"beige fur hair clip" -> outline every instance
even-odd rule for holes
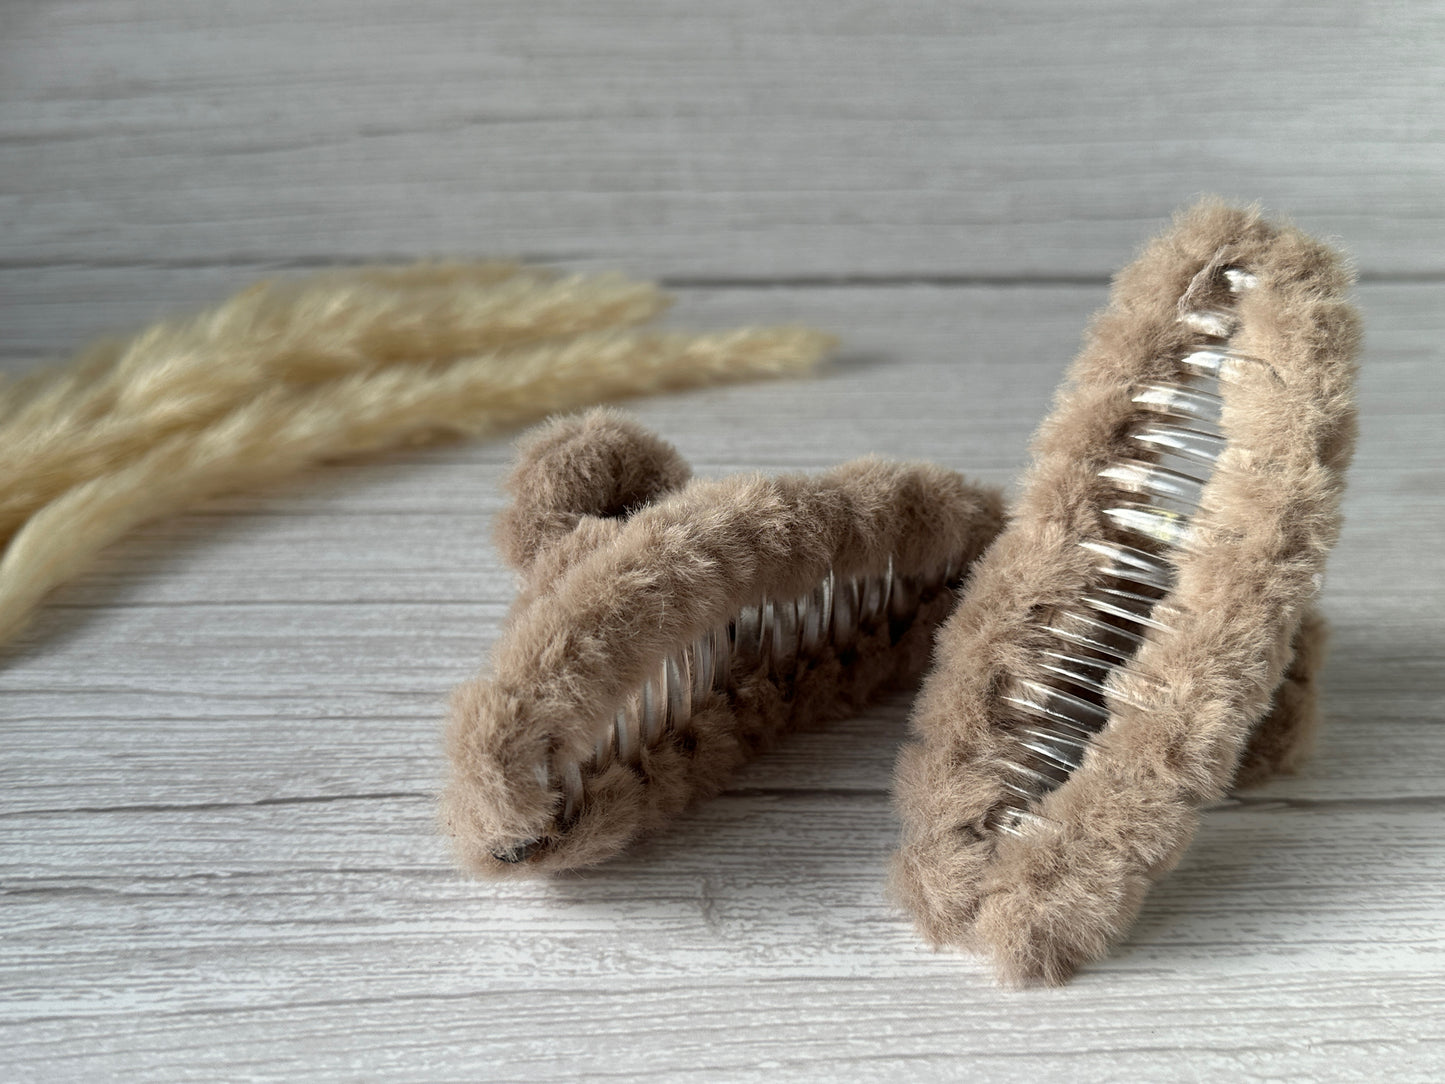
[[[1081,963],[1100,958],[1130,925],[1151,882],[1175,864],[1191,840],[1202,805],[1220,798],[1233,778],[1256,778],[1296,758],[1313,715],[1312,676],[1319,663],[1324,626],[1309,607],[1340,525],[1340,502],[1356,429],[1353,387],[1360,325],[1345,297],[1351,278],[1332,251],[1292,229],[1268,225],[1252,212],[1206,203],[1186,214],[1122,273],[1035,444],[1035,460],[1012,524],[977,565],[958,609],[940,635],[938,664],[925,683],[913,720],[917,738],[899,758],[896,794],[905,829],[893,884],[929,940],[985,951],[1007,980],[1062,982]]]
[[[599,410],[544,425],[523,443],[509,486],[514,498],[499,527],[503,555],[522,573],[523,587],[487,675],[460,686],[453,696],[448,735],[451,775],[443,797],[442,819],[467,867],[493,877],[586,866],[615,854],[639,833],[660,827],[694,800],[719,792],[733,771],[786,730],[846,716],[880,693],[916,679],[928,661],[934,631],[954,607],[953,586],[1003,526],[1002,496],[937,466],[861,459],[822,474],[694,480],[675,449],[614,411]]]

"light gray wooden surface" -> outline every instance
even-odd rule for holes
[[[816,381],[719,389],[636,404],[704,473],[820,467],[865,452],[934,459],[1007,485],[1109,275],[1173,208],[1205,190],[1267,203],[1357,254],[1368,339],[1361,384],[1363,437],[1324,605],[1335,627],[1326,730],[1307,770],[1213,810],[1182,868],[1158,887],[1124,948],[1059,991],[999,992],[977,960],[924,949],[880,891],[896,827],[886,793],[907,699],[821,734],[799,735],[665,835],[599,871],[548,885],[488,886],[458,876],[433,825],[441,700],[493,643],[513,586],[487,542],[508,450],[503,443],[457,445],[320,470],[274,490],[232,496],[134,534],[53,602],[0,668],[0,1079],[695,1079],[782,1080],[1441,1079],[1445,1074],[1445,622],[1445,256],[1445,4],[894,3],[890,4],[421,2],[11,2],[0,5],[0,365],[67,352],[91,334],[206,301],[271,270],[430,254],[522,254],[572,268],[620,267],[674,284],[680,324],[810,321],[844,336],[840,358]]]

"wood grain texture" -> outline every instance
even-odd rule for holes
[[[557,259],[619,261],[649,273],[684,276],[1104,276],[1177,205],[1204,190],[1287,209],[1308,229],[1346,237],[1367,270],[1445,272],[1445,66],[1438,64],[1445,14],[1441,1],[1222,4],[1034,1],[992,5],[920,0],[883,4],[728,0],[722,3],[400,0],[197,4],[190,0],[19,2],[5,6],[0,84],[0,169],[7,262],[183,263],[278,259],[311,263],[421,250],[511,252]]]
[[[267,492],[235,494],[135,533],[53,600],[0,667],[0,1079],[932,1080],[1439,1079],[1445,1075],[1445,544],[1445,294],[1443,4],[959,5],[424,3],[131,3],[7,3],[0,16],[0,367],[17,370],[100,332],[208,301],[271,270],[431,252],[528,253],[572,267],[619,266],[673,281],[680,326],[807,321],[840,333],[845,348],[819,379],[691,393],[635,404],[704,474],[820,468],[863,453],[933,459],[1007,486],[1112,271],[1171,208],[1204,188],[1260,199],[1342,238],[1366,270],[1361,442],[1323,604],[1335,628],[1320,749],[1302,773],[1216,807],[1181,868],[1159,887],[1122,952],[1059,991],[999,992],[976,960],[925,950],[881,892],[896,827],[886,795],[907,698],[821,733],[796,735],[718,798],[614,865],[549,885],[484,886],[458,876],[433,825],[442,699],[495,642],[513,587],[489,543],[507,445],[457,444],[317,470]]]

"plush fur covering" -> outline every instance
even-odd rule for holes
[[[1251,779],[1293,764],[1314,719],[1312,676],[1322,651],[1323,625],[1306,610],[1340,526],[1339,504],[1356,428],[1353,388],[1360,324],[1345,298],[1351,277],[1331,250],[1294,230],[1266,224],[1257,213],[1207,202],[1186,213],[1122,273],[1035,444],[1035,458],[1014,522],[977,564],[960,606],[939,636],[937,665],[925,682],[895,780],[904,833],[892,885],[928,940],[989,953],[1006,982],[1062,982],[1082,963],[1102,957],[1129,927],[1151,882],[1175,864],[1195,832],[1200,807],[1221,796],[1238,771]],[[1038,652],[1050,642],[1039,615],[1081,597],[1097,572],[1080,540],[1105,534],[1100,506],[1110,490],[1096,472],[1124,452],[1134,384],[1168,377],[1191,336],[1178,319],[1223,266],[1244,266],[1260,279],[1236,304],[1242,327],[1231,346],[1269,363],[1277,375],[1252,373],[1226,392],[1222,425],[1230,442],[1205,492],[1210,511],[1194,521],[1204,541],[1200,551],[1182,559],[1171,600],[1188,614],[1173,633],[1151,634],[1135,660],[1139,669],[1163,679],[1157,688],[1121,672],[1115,683],[1143,706],[1112,700],[1109,724],[1093,741],[1081,767],[1033,808],[1046,820],[1017,837],[987,829],[987,814],[1003,800],[1000,763],[1010,750],[1009,722],[996,701],[1006,676],[1038,677]],[[1247,741],[1274,700],[1278,711],[1241,763]]]
[[[1253,730],[1235,773],[1231,788],[1237,790],[1258,785],[1276,776],[1295,772],[1311,751],[1319,723],[1319,695],[1318,678],[1323,669],[1328,641],[1328,624],[1316,606],[1307,605],[1291,644],[1292,656],[1267,715]]]
[[[861,459],[819,475],[750,476],[687,482],[687,468],[673,449],[615,412],[600,410],[548,424],[523,444],[510,485],[516,501],[500,523],[500,547],[523,574],[524,588],[492,660],[492,673],[463,684],[453,695],[447,739],[452,768],[441,816],[466,866],[485,875],[504,876],[589,865],[611,856],[641,832],[661,827],[693,800],[717,793],[736,769],[786,730],[847,716],[882,691],[915,680],[928,662],[933,632],[955,605],[951,589],[926,597],[911,625],[862,633],[841,655],[828,646],[795,674],[778,681],[735,664],[731,693],[714,692],[697,704],[685,739],[668,730],[661,743],[644,751],[640,769],[616,761],[589,778],[581,816],[563,832],[547,835],[562,796],[536,776],[538,764],[585,760],[602,725],[668,654],[767,596],[786,599],[807,593],[833,569],[838,578],[883,572],[890,555],[901,572],[935,573],[952,560],[966,568],[1003,527],[1003,498],[937,466]],[[541,836],[542,842],[524,862],[503,863],[492,852]]]

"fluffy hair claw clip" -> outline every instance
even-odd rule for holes
[[[900,756],[896,794],[905,829],[893,884],[929,940],[988,952],[1005,980],[1062,982],[1079,964],[1102,956],[1130,925],[1151,882],[1176,863],[1193,835],[1201,806],[1220,798],[1238,772],[1253,779],[1292,762],[1313,716],[1312,674],[1318,665],[1324,626],[1309,607],[1340,524],[1339,506],[1355,434],[1353,390],[1359,322],[1344,297],[1351,278],[1331,250],[1291,229],[1268,225],[1254,213],[1206,203],[1185,215],[1123,272],[1035,445],[1035,460],[1013,523],[979,563],[957,611],[940,635],[938,665],[927,679],[913,719],[917,738]]]
[[[466,865],[483,874],[501,875],[588,866],[617,852],[639,833],[659,827],[695,799],[719,792],[733,771],[786,730],[848,715],[882,691],[915,680],[928,661],[933,632],[955,605],[951,588],[1002,527],[1002,497],[938,466],[859,460],[822,474],[695,481],[674,449],[616,412],[601,410],[547,424],[523,443],[510,486],[514,499],[498,530],[503,555],[522,573],[523,586],[488,675],[463,684],[453,695],[448,740],[452,768],[441,815]]]

